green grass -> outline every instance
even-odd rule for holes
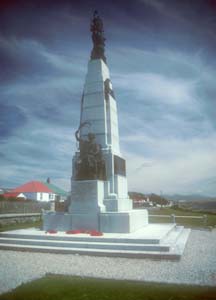
[[[174,214],[177,216],[199,216],[203,217],[203,215],[207,215],[207,222],[206,226],[204,225],[203,220],[204,219],[192,219],[176,218],[176,223],[180,225],[183,225],[187,227],[215,227],[216,225],[216,214],[212,214],[196,212],[191,211],[182,209],[164,208],[157,208],[149,211],[150,216],[151,215],[167,215],[167,218],[155,217],[149,217],[150,222],[153,223],[166,223],[171,222],[171,215]]]
[[[0,225],[0,232],[14,230],[18,229],[22,229],[34,227],[40,227],[42,226],[42,222],[41,220],[39,221],[32,222],[19,223],[3,225]]]
[[[216,293],[216,288],[212,287],[203,287],[182,285],[160,284],[156,284],[140,282],[127,281],[84,278],[59,275],[47,275],[45,277],[20,286],[13,291],[0,295],[0,300],[78,300],[103,300],[107,299],[120,300],[146,300],[144,299],[153,300],[175,300],[173,299],[182,300],[208,300],[215,299]]]

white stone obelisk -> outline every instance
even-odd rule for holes
[[[71,200],[67,213],[49,213],[44,216],[44,230],[51,228],[58,230],[83,229],[92,230],[99,230],[103,232],[124,233],[128,233],[136,230],[148,224],[148,215],[146,210],[132,210],[132,201],[128,196],[128,190],[126,172],[126,163],[120,151],[117,106],[104,51],[105,42],[102,19],[95,13],[92,21],[91,28],[93,44],[93,48],[90,59],[81,102],[80,126],[76,133],[76,138],[79,142],[79,148],[73,157],[72,166],[71,189]]]
[[[93,43],[96,39],[88,67],[81,104],[81,109],[80,124],[87,124],[80,128],[80,139],[87,140],[89,133],[94,134],[96,143],[100,144],[103,157],[105,161],[106,173],[106,180],[85,180],[85,178],[81,180],[77,180],[76,175],[76,167],[77,163],[80,159],[80,153],[78,150],[73,159],[73,174],[71,184],[71,204],[69,210],[73,215],[73,223],[76,228],[86,226],[90,228],[96,227],[108,231],[122,231],[121,218],[126,215],[130,217],[129,211],[132,214],[132,201],[128,196],[128,190],[126,172],[126,163],[122,156],[120,151],[117,106],[113,90],[109,71],[104,53],[104,44],[103,29],[100,28],[102,21],[98,16],[94,16],[92,28]],[[105,221],[109,218],[112,222],[112,226]],[[144,213],[145,224],[147,221],[146,210]],[[97,33],[100,32],[99,39]],[[114,223],[117,224],[115,229]],[[128,219],[128,223],[132,222]],[[98,25],[98,28],[93,27]],[[97,39],[93,37],[96,35]],[[143,223],[142,221],[137,221]]]
[[[132,202],[128,197],[128,193],[125,162],[120,152],[119,141],[118,119],[117,112],[117,106],[111,82],[108,67],[102,59],[89,60],[88,68],[82,100],[81,109],[82,110],[80,123],[87,123],[91,125],[81,128],[81,138],[86,139],[89,132],[94,133],[96,138],[96,142],[102,146],[102,152],[106,162],[106,170],[107,180],[104,184],[104,202],[107,211],[123,211],[132,209]]]

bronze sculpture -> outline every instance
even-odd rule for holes
[[[80,131],[85,125],[90,124],[87,122],[83,122],[75,133],[76,140],[79,142],[79,157],[76,163],[76,172],[75,179],[78,180],[92,180],[97,179],[102,180],[106,180],[106,173],[105,162],[102,155],[101,146],[100,144],[96,143],[95,138],[95,134],[89,132],[87,136],[87,140],[80,137]]]
[[[106,40],[104,36],[103,24],[102,20],[99,16],[97,11],[95,9],[94,13],[93,18],[91,22],[91,26],[90,29],[92,33],[93,48],[91,54],[91,59],[103,59],[103,60],[106,64],[106,58],[104,53],[105,51],[105,40]]]

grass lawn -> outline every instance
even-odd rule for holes
[[[181,285],[155,284],[139,282],[127,281],[111,280],[86,278],[58,275],[48,275],[43,278],[20,286],[13,291],[0,295],[0,300],[82,300],[103,300],[107,299],[120,300],[146,300],[144,299],[153,300],[175,300],[173,299],[182,300],[206,300],[215,299],[216,295],[216,288],[212,287],[201,287]]]
[[[203,219],[178,218],[178,217],[176,219],[176,223],[180,225],[183,225],[187,227],[208,227],[211,226],[215,227],[216,225],[216,214],[212,214],[204,213],[194,212],[181,209],[165,208],[157,208],[149,210],[149,215],[167,215],[167,218],[157,217],[149,217],[150,224],[151,223],[167,223],[171,222],[171,217],[169,217],[173,214],[177,216],[200,216],[203,217],[204,214],[207,216],[207,222],[206,226],[204,224]]]
[[[19,223],[4,225],[0,225],[0,232],[12,230],[21,229],[27,228],[36,227],[40,228],[42,224],[42,223],[41,219],[40,221],[32,222]]]

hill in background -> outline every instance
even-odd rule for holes
[[[216,201],[216,197],[214,197],[198,194],[191,194],[187,195],[177,194],[170,195],[166,194],[168,195],[164,195],[165,198],[172,201],[183,201],[181,200],[188,201]]]
[[[216,213],[216,197],[212,197],[203,195],[198,195],[194,194],[188,195],[182,195],[178,194],[172,195],[165,195],[161,196],[153,193],[151,194],[146,194],[135,192],[129,192],[129,195],[132,200],[133,198],[134,204],[144,199],[145,200],[149,199],[149,201],[153,203],[153,206],[160,205],[168,205],[171,201],[171,204],[177,208],[180,208],[188,210],[197,211],[207,212],[212,213]],[[146,207],[147,205],[144,204],[140,206]],[[136,207],[136,205],[133,206]]]

